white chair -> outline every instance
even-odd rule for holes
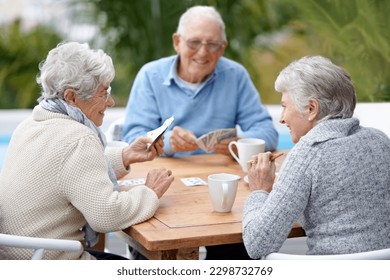
[[[9,247],[23,248],[30,249],[35,249],[31,259],[34,260],[39,260],[43,258],[45,250],[70,251],[76,252],[80,252],[84,250],[84,248],[81,242],[74,240],[70,240],[52,239],[31,237],[11,235],[7,234],[0,234],[0,246]]]
[[[122,128],[123,126],[124,121],[124,117],[121,117],[112,122],[105,133],[106,138],[107,142],[118,141],[122,140],[121,139]]]
[[[263,258],[265,260],[390,260],[390,248],[386,248],[388,249],[384,249],[372,251],[348,254],[328,255],[299,255],[295,254],[277,253],[272,253],[268,255]]]

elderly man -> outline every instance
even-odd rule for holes
[[[225,31],[225,25],[220,15],[213,7],[203,6],[194,6],[188,10],[181,16],[176,33],[173,34],[173,44],[177,55],[164,58],[148,63],[142,67],[135,80],[131,91],[122,132],[122,141],[131,142],[150,131],[162,125],[165,120],[173,116],[175,120],[165,133],[164,146],[165,156],[179,157],[196,154],[205,153],[199,147],[196,140],[201,136],[215,130],[239,128],[237,132],[224,139],[211,148],[213,152],[229,155],[228,144],[238,138],[260,138],[266,141],[266,150],[274,150],[277,145],[278,134],[273,125],[271,117],[265,107],[261,104],[260,97],[246,70],[242,65],[223,57],[227,42]],[[240,259],[249,258],[242,244],[207,247],[207,259],[213,259],[229,258]],[[136,253],[132,251],[135,258],[143,258]]]
[[[122,141],[131,142],[137,138],[158,127],[169,117],[174,116],[175,120],[165,133],[164,148],[165,155],[178,157],[195,154],[204,153],[195,142],[198,137],[215,130],[240,127],[237,133],[215,145],[213,151],[223,154],[229,154],[228,147],[229,142],[241,138],[260,138],[266,141],[266,150],[275,150],[277,143],[278,135],[273,125],[272,120],[267,110],[261,103],[259,95],[248,74],[243,66],[222,56],[227,45],[224,23],[220,15],[213,7],[203,6],[196,6],[189,9],[181,16],[177,30],[173,35],[173,44],[177,54],[148,63],[142,68],[135,79],[127,106],[125,120],[122,133]]]

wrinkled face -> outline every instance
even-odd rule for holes
[[[283,91],[282,96],[281,104],[283,109],[280,118],[280,123],[285,124],[289,128],[293,143],[297,143],[301,137],[305,135],[314,127],[316,123],[315,119],[310,112],[309,108],[303,112],[299,112],[291,99],[289,94]]]
[[[176,51],[180,56],[180,59],[177,71],[180,78],[188,82],[197,83],[204,81],[214,70],[219,58],[223,55],[227,42],[223,41],[219,24],[214,20],[207,18],[203,18],[200,20],[195,20],[190,22],[186,25],[185,34],[180,35],[176,33],[173,36],[174,47]],[[198,45],[200,41],[202,44]],[[199,48],[195,47],[197,44]]]
[[[109,86],[99,85],[97,91],[93,97],[87,100],[82,99],[75,96],[75,105],[98,127],[102,125],[105,111],[109,107],[113,107],[115,104],[114,100],[111,95]]]

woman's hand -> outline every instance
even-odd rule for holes
[[[141,137],[137,139],[132,143],[128,146],[123,149],[122,156],[124,166],[128,166],[133,163],[153,160],[156,156],[160,156],[164,152],[163,147],[164,147],[163,136],[161,136],[159,140],[155,142],[153,146],[148,149],[148,148],[152,142],[152,139],[148,137]]]
[[[261,153],[256,156],[253,156],[251,161],[247,163],[248,171],[248,175],[249,187],[251,191],[259,190],[263,190],[268,192],[272,192],[273,185],[275,178],[276,166],[274,161],[271,161],[271,152]]]
[[[145,185],[151,189],[157,194],[158,198],[161,198],[162,196],[167,190],[173,181],[174,180],[174,176],[172,174],[171,170],[168,170],[164,168],[160,168],[162,169],[153,169],[148,172],[146,180]]]

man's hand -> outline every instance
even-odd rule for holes
[[[228,148],[229,143],[233,141],[236,141],[240,138],[236,137],[232,137],[234,138],[228,138],[224,139],[218,143],[214,146],[215,150],[216,153],[231,156],[230,152]],[[233,149],[236,153],[237,155],[237,151],[235,145],[233,145]]]
[[[199,148],[196,142],[196,137],[192,131],[184,129],[184,128],[177,126],[175,126],[172,131],[170,137],[170,144],[174,152],[190,152],[195,151]]]

